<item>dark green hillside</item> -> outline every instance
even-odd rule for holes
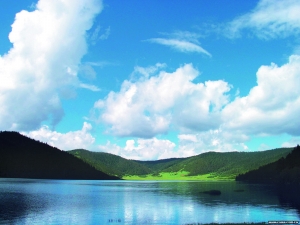
[[[99,170],[111,175],[115,175],[121,178],[127,175],[127,179],[134,179],[139,177],[143,179],[155,179],[155,177],[162,179],[168,174],[171,176],[177,175],[174,179],[181,179],[181,177],[204,175],[207,174],[210,178],[214,179],[214,177],[235,179],[234,178],[239,174],[247,172],[251,170],[256,169],[263,165],[273,162],[285,156],[292,151],[292,148],[280,148],[282,149],[277,149],[259,152],[229,152],[225,153],[211,152],[204,153],[199,155],[186,158],[175,158],[152,161],[148,161],[128,160],[112,154],[100,152],[92,152],[85,150],[73,150],[68,152],[73,155],[74,155]],[[184,175],[181,171],[185,171]],[[164,173],[163,177],[161,173]]]
[[[155,173],[159,172],[168,168],[175,165],[176,164],[185,160],[187,159],[185,158],[172,158],[168,159],[164,159],[152,161],[143,161],[135,160],[135,161],[148,167],[149,168]]]
[[[133,175],[141,175],[148,174],[152,172],[152,170],[145,166],[133,160],[128,160],[116,155],[111,154],[102,152],[93,152],[81,149],[76,149],[78,150],[74,150],[68,151],[69,153],[86,162],[94,167],[98,170],[102,171],[108,174],[115,175],[119,177],[121,177],[128,174]]]
[[[238,175],[236,178],[237,181],[242,181],[262,183],[266,183],[289,184],[300,184],[300,149],[299,145],[294,148],[292,152],[288,154],[285,158],[281,158],[275,162],[262,166],[255,170],[253,170],[241,175]]]
[[[289,148],[281,148],[277,149],[259,152],[225,152],[227,153],[210,152],[204,153],[196,156],[190,157],[164,170],[163,172],[176,172],[181,170],[189,172],[189,176],[192,176],[204,174],[208,174],[212,173],[217,176],[226,177],[230,177],[234,178],[238,174],[247,172],[247,171],[255,169],[261,166],[275,161],[282,157],[284,157],[293,149]]]
[[[41,142],[26,137],[16,132],[0,132],[0,177],[17,178],[26,178],[49,179],[118,179],[118,178],[110,176],[94,168],[73,156],[65,152]]]

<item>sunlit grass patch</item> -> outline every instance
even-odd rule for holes
[[[151,174],[136,176],[138,175],[127,175],[122,177],[122,179],[129,180],[190,180],[209,181],[234,180],[233,178],[227,177],[222,177],[212,174],[208,174],[193,176],[188,176],[189,174],[189,172],[185,171],[180,171],[176,172],[162,172],[158,174],[155,175]]]

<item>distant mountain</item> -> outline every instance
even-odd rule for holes
[[[175,158],[152,161],[129,160],[109,153],[93,152],[81,149],[69,151],[69,153],[79,158],[88,163],[97,169],[111,175],[115,175],[121,178],[126,175],[136,175],[143,176],[148,175],[159,176],[159,173],[163,172],[168,173],[174,173],[182,171],[188,172],[188,176],[194,176],[208,174],[218,177],[224,177],[234,179],[239,174],[247,172],[251,170],[256,169],[263,165],[273,162],[285,156],[291,152],[293,148],[281,148],[272,150],[257,152],[225,152],[227,153],[209,152],[186,158]]]
[[[243,181],[259,183],[285,184],[300,184],[300,149],[299,145],[294,148],[292,152],[288,154],[285,158],[283,157],[276,161],[260,167],[258,169],[250,171],[244,174],[238,175],[236,178],[237,181]]]
[[[97,170],[88,164],[64,151],[58,149],[41,142],[31,139],[16,132],[9,132],[5,131],[0,133],[0,177],[17,178],[26,178],[49,179],[80,179],[85,180],[94,179],[104,179],[108,180],[115,179],[119,179],[119,178],[111,176]]]

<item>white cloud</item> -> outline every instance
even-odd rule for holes
[[[249,150],[245,142],[249,141],[253,136],[268,135],[278,135],[289,134],[295,136],[289,141],[283,143],[282,147],[290,147],[299,144],[300,126],[300,122],[299,118],[300,112],[300,90],[297,88],[300,83],[300,56],[292,55],[286,64],[279,66],[273,63],[268,66],[261,66],[257,72],[257,86],[253,87],[247,96],[243,97],[237,97],[232,102],[228,102],[221,110],[222,118],[219,128],[206,131],[181,134],[177,137],[179,138],[178,154],[185,155],[182,153],[193,155],[209,151],[227,152],[228,151],[245,151]],[[258,150],[264,150],[269,149],[266,145],[261,145]]]
[[[100,12],[102,7],[99,1],[93,0],[40,0],[37,4],[35,10],[30,12],[24,10],[16,14],[15,20],[12,26],[12,30],[9,35],[9,39],[13,46],[8,53],[0,57],[0,119],[1,129],[6,130],[33,130],[39,127],[42,122],[52,118],[52,124],[55,125],[61,119],[64,114],[60,101],[60,91],[72,86],[78,87],[80,83],[77,77],[77,73],[81,58],[87,52],[87,46],[85,32],[91,28],[95,15]]]
[[[210,53],[200,46],[198,39],[203,36],[200,35],[200,34],[187,31],[179,31],[181,30],[170,33],[161,33],[165,36],[168,36],[168,38],[153,38],[146,40],[146,41],[163,45],[168,46],[178,51],[187,53],[188,52],[192,52],[204,54],[210,57],[212,57]]]
[[[179,136],[178,134],[178,139],[181,141],[196,142],[197,142],[197,139],[196,135],[188,134],[180,134]]]
[[[293,137],[289,140],[283,143],[282,146],[283,147],[294,147],[298,145],[300,145],[300,138],[299,136],[297,137]]]
[[[183,91],[186,91],[182,97],[182,99],[175,99],[176,103],[173,111],[174,113],[173,118],[175,123],[181,127],[197,131],[204,131],[217,128],[222,122],[221,118],[221,114],[222,107],[226,105],[229,101],[228,97],[225,93],[229,91],[231,87],[228,83],[220,80],[216,81],[207,81],[203,84],[204,83],[193,84],[195,83],[189,83]],[[180,88],[180,84],[178,84],[178,88]]]
[[[117,63],[106,61],[100,61],[96,62],[88,62],[85,64],[96,67],[102,67],[100,68],[107,66],[114,66],[118,65]]]
[[[115,144],[112,144],[109,142],[105,145],[98,146],[99,150],[110,153],[115,154],[128,159],[145,160],[154,160],[173,157],[174,153],[175,144],[168,140],[160,140],[156,138],[150,139],[137,139],[137,141],[133,140],[127,140],[125,148],[123,148]]]
[[[85,83],[80,83],[80,87],[86,89],[96,92],[100,91],[101,89],[94,85],[84,84]]]
[[[48,126],[43,125],[40,129],[33,131],[27,132],[23,132],[21,133],[25,135],[36,140],[39,140],[46,143],[50,145],[58,148],[62,150],[69,150],[82,148],[83,149],[89,149],[90,146],[94,143],[95,139],[89,132],[93,129],[92,128],[91,124],[84,122],[82,129],[77,131],[71,131],[64,134],[65,133],[60,133],[55,131],[51,131]]]
[[[96,44],[99,37],[99,33],[101,29],[101,27],[99,24],[92,33],[90,37],[90,42],[91,40],[92,45],[95,45]]]
[[[97,73],[96,72],[92,66],[87,63],[84,63],[83,65],[82,63],[79,69],[79,74],[83,77],[89,80],[95,80],[96,78]]]
[[[180,40],[184,40],[192,43],[199,44],[198,38],[199,39],[204,37],[204,35],[200,35],[202,34],[186,31],[178,30],[174,32],[169,34],[167,33],[161,33],[163,34],[170,37],[171,38]]]
[[[155,66],[143,67],[139,66],[135,66],[134,69],[133,73],[131,75],[131,80],[138,79],[142,80],[140,79],[146,78],[146,79],[153,75],[155,75],[159,69],[162,69],[166,67],[168,65],[161,63],[156,63]]]
[[[251,29],[258,37],[267,39],[272,38],[281,37],[285,37],[298,34],[300,33],[300,13],[299,15],[300,7],[300,2],[297,0],[287,0],[283,1],[279,0],[261,0],[253,11],[237,18],[229,23],[228,34],[231,36],[235,36],[239,35],[241,30],[246,29]]]
[[[192,134],[182,134],[178,135],[179,143],[177,147],[174,143],[169,140],[158,139],[156,138],[146,139],[142,139],[138,138],[137,140],[132,139],[128,139],[124,148],[116,144],[112,144],[109,140],[105,145],[98,146],[98,150],[109,153],[119,155],[122,157],[129,159],[144,160],[153,160],[169,158],[183,158],[192,156],[200,154],[205,152],[212,151],[218,152],[241,151],[247,151],[248,147],[240,140],[248,140],[248,138],[241,134],[238,138],[235,134],[230,134],[219,129],[215,130],[209,130],[209,131]]]
[[[154,43],[165,45],[170,47],[181,52],[193,52],[205,54],[211,57],[211,54],[203,48],[198,44],[193,43],[188,41],[175,39],[157,38],[152,38],[147,40],[147,41]]]
[[[272,148],[268,145],[263,143],[259,145],[258,150],[259,151],[264,151],[269,150]]]
[[[300,135],[300,122],[299,118],[300,112],[300,91],[299,87],[300,81],[300,56],[294,55],[289,58],[289,62],[280,67],[273,63],[269,66],[261,66],[257,72],[257,86],[253,87],[247,96],[243,97],[237,97],[234,101],[227,105],[222,112],[224,122],[221,127],[228,130],[242,132],[245,134],[267,134],[276,135],[286,133],[292,135]]]
[[[98,67],[102,68],[108,66],[115,66],[119,64],[111,62],[105,61],[99,61],[97,62],[89,62],[81,63],[78,73],[79,73],[79,76],[88,80],[95,80],[97,75],[96,71],[95,71],[94,67]]]
[[[104,33],[100,34],[101,28],[101,27],[102,26],[98,25],[91,34],[89,40],[90,38],[90,40],[93,46],[94,45],[96,44],[98,40],[104,40],[108,39],[108,38],[110,34],[110,27],[106,28]]]
[[[108,28],[106,28],[104,33],[102,35],[101,34],[99,38],[100,40],[104,40],[108,39],[108,38],[110,34],[110,30],[111,30],[109,26]]]
[[[178,153],[181,157],[185,157],[199,154],[210,151],[220,152],[239,151],[244,151],[248,150],[248,147],[242,143],[250,139],[245,135],[224,131],[220,129],[214,129],[202,132],[197,132],[193,134],[182,134],[178,135],[179,141]]]
[[[140,71],[142,77],[133,81],[124,81],[119,92],[111,92],[105,99],[101,99],[95,103],[94,110],[99,112],[99,120],[107,124],[110,132],[118,136],[126,136],[148,138],[152,141],[154,136],[165,133],[174,129],[180,132],[178,136],[179,144],[173,152],[168,152],[168,157],[185,157],[209,151],[244,151],[249,149],[244,143],[256,136],[272,136],[288,134],[295,137],[300,136],[300,122],[299,118],[300,112],[300,91],[298,87],[300,83],[300,56],[294,54],[285,65],[279,66],[273,63],[259,68],[257,72],[257,85],[251,89],[248,95],[241,97],[237,95],[231,103],[226,93],[230,90],[231,86],[224,81],[209,81],[202,83],[191,82],[200,74],[190,63],[180,67],[170,74],[157,67],[143,68],[136,68],[135,72]],[[126,148],[117,148],[120,153],[131,149],[131,153],[126,155],[141,154],[134,141],[129,141]],[[162,158],[162,155],[156,155],[150,157]],[[284,146],[292,145],[285,142]],[[291,141],[293,146],[297,141]]]
[[[129,81],[124,81],[119,92],[110,92],[108,96],[103,100],[101,99],[96,102],[94,106],[94,111],[100,111],[99,121],[106,123],[110,127],[109,131],[118,136],[130,136],[148,138],[154,137],[155,135],[167,132],[171,123],[182,128],[201,131],[202,130],[208,130],[219,126],[221,119],[220,112],[222,108],[228,101],[228,96],[224,94],[230,90],[230,86],[225,81],[208,81],[204,83],[193,83],[192,81],[197,77],[199,73],[190,63],[179,68],[174,73],[168,73],[161,70],[159,74],[151,76],[143,74],[147,69],[143,70],[141,79],[135,82]]]

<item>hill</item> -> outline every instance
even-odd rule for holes
[[[156,173],[160,171],[164,171],[166,169],[187,159],[188,158],[168,158],[170,159],[165,159],[150,161],[146,161],[134,160],[137,162],[146,166],[152,170],[152,172]]]
[[[233,178],[237,175],[260,167],[261,166],[275,161],[282,157],[285,157],[293,148],[280,148],[271,150],[256,152],[227,152],[223,153],[215,152],[209,152],[188,158],[163,170],[163,172],[172,172],[185,171],[189,172],[189,176],[194,176],[206,174],[211,174],[212,176]]]
[[[109,180],[114,179],[119,179],[116,177],[110,176],[102,172],[97,170],[88,164],[69,154],[56,148],[52,147],[47,144],[31,139],[16,132],[9,132],[5,131],[0,133],[0,177],[15,178],[25,178],[48,179],[81,179],[85,180],[92,179],[105,179]]]
[[[256,169],[263,165],[273,162],[285,156],[291,152],[293,148],[282,148],[259,152],[225,152],[227,153],[209,152],[186,158],[175,158],[151,161],[128,160],[118,156],[107,153],[95,152],[91,152],[83,149],[69,151],[69,153],[81,159],[96,168],[108,174],[117,176],[126,179],[179,179],[190,179],[193,177],[196,179],[203,179],[203,177],[198,177],[205,175],[205,177],[220,179],[226,178],[233,179],[239,174],[247,172],[251,170]]]
[[[259,183],[285,184],[300,184],[300,149],[299,145],[294,148],[292,152],[288,154],[285,158],[283,157],[276,161],[260,167],[258,169],[250,171],[244,174],[238,175],[236,178],[237,181],[243,181]]]
[[[33,178],[58,179],[115,179],[119,178],[130,179],[174,179],[233,179],[238,175],[238,179],[244,179],[258,175],[240,175],[252,170],[257,170],[263,167],[264,171],[269,171],[266,176],[272,177],[270,174],[275,171],[281,174],[281,179],[291,176],[296,177],[292,174],[299,174],[299,168],[297,162],[293,161],[296,153],[289,153],[294,149],[290,148],[282,148],[259,152],[228,152],[224,153],[214,152],[209,152],[186,158],[174,158],[152,161],[128,160],[116,155],[100,152],[93,152],[81,149],[78,149],[66,152],[29,138],[22,135],[16,132],[0,132],[0,177]],[[269,164],[266,168],[262,166]]]
[[[148,174],[152,174],[156,175],[163,170],[185,159],[183,158],[178,159],[178,158],[149,161],[129,160],[113,154],[101,152],[94,152],[82,149],[74,149],[76,150],[67,151],[71,154],[91,165],[98,170],[105,172],[105,173],[117,176],[121,178],[124,176],[143,176]]]
[[[115,175],[119,177],[122,177],[129,174],[132,175],[139,175],[148,174],[152,172],[152,170],[146,166],[137,162],[133,160],[129,160],[113,154],[101,152],[94,152],[82,149],[76,149],[67,152],[71,154],[78,158],[91,165],[98,170],[102,171],[108,174]]]

